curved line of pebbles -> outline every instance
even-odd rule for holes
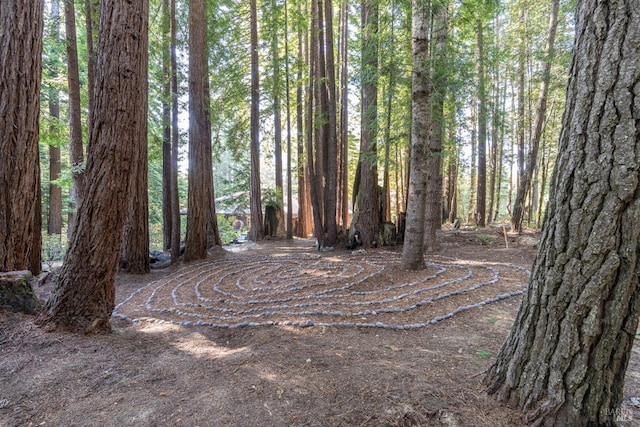
[[[144,320],[163,321],[185,326],[201,325],[219,328],[235,328],[277,325],[300,327],[325,326],[371,328],[398,330],[419,329],[452,317],[459,313],[522,294],[526,288],[530,270],[517,265],[504,263],[485,264],[437,256],[427,259],[427,267],[415,281],[394,284],[378,289],[360,289],[369,280],[382,278],[389,268],[400,266],[400,255],[389,251],[363,255],[322,256],[313,254],[272,255],[251,255],[221,260],[212,260],[186,266],[137,290],[116,306],[112,316],[134,322]],[[506,270],[517,277],[512,290],[461,305],[450,311],[436,315],[423,322],[399,323],[393,320],[393,315],[407,314],[421,307],[437,307],[437,302],[465,295],[469,300],[474,292],[488,289],[501,281],[501,272]],[[132,314],[140,311],[149,313],[149,317]],[[366,321],[379,316],[379,321]],[[299,321],[290,318],[305,319]]]

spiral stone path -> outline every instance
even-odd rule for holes
[[[461,312],[479,307],[524,293],[529,271],[521,266],[503,263],[481,263],[436,256],[426,259],[427,268],[416,273],[401,269],[399,253],[383,250],[335,253],[238,254],[224,258],[187,265],[137,290],[116,307],[113,316],[136,322],[141,320],[167,322],[183,325],[203,325],[219,328],[235,328],[272,325],[380,328],[403,330],[422,328],[452,317]]]

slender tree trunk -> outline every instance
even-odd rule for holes
[[[442,175],[441,171],[442,143],[444,128],[444,103],[447,87],[446,71],[447,63],[446,57],[447,53],[446,47],[448,30],[448,1],[439,1],[432,4],[433,24],[432,30],[434,46],[431,74],[428,90],[429,102],[431,108],[430,115],[430,121],[429,148],[427,154],[427,164],[426,168],[427,178],[425,195],[426,199],[424,242],[424,249],[428,252],[433,252],[438,249],[436,233],[442,227]]]
[[[478,99],[478,154],[477,197],[477,204],[476,208],[477,214],[477,225],[483,228],[486,224],[486,167],[487,163],[486,158],[487,126],[486,85],[484,49],[483,23],[481,19],[476,20],[477,49]]]
[[[340,82],[341,88],[340,115],[339,144],[341,151],[340,158],[341,168],[340,172],[341,190],[340,198],[341,210],[341,219],[342,227],[346,229],[349,223],[349,200],[348,167],[349,169],[348,154],[349,143],[348,136],[348,47],[349,19],[348,12],[349,4],[348,0],[343,0],[341,11],[341,47],[340,51],[341,61]]]
[[[429,109],[429,74],[428,61],[429,43],[428,39],[429,29],[429,11],[425,2],[418,0],[412,0],[412,54],[413,60],[412,83],[412,112],[410,168],[406,224],[402,257],[402,264],[405,269],[418,270],[424,268],[424,243],[426,203],[426,159],[429,141],[429,128],[430,124]]]
[[[124,2],[113,0],[103,0],[96,64],[96,89],[91,121],[93,128],[88,151],[86,196],[81,199],[76,227],[66,258],[56,282],[56,286],[39,321],[48,327],[89,332],[105,331],[110,329],[109,319],[115,305],[115,280],[129,198],[132,166],[140,161],[134,141],[139,137],[140,123],[146,122],[146,110],[139,105],[146,99],[147,76],[146,69],[148,53],[148,3],[144,0],[137,2]]]
[[[171,49],[170,42],[171,18],[169,0],[162,0],[162,80],[163,84],[162,97],[162,188],[163,238],[163,248],[166,252],[171,246],[171,240],[173,223],[172,218],[171,169],[171,87]]]
[[[49,145],[49,187],[48,214],[47,229],[48,235],[60,235],[62,228],[62,191],[60,186],[53,182],[60,177],[61,169],[60,138],[60,134],[58,130],[58,125],[60,121],[60,98],[58,90],[54,87],[49,87],[49,94],[48,105],[50,120],[50,131],[55,137],[54,143]],[[60,10],[58,0],[51,0],[50,40],[57,46],[60,44]],[[57,58],[50,58],[50,63],[46,66],[49,68],[52,79],[58,77],[58,71],[60,67]]]
[[[473,121],[471,132],[471,167],[470,176],[469,195],[468,212],[467,214],[469,222],[477,225],[477,155],[478,150],[477,125],[477,114],[476,107],[472,105],[472,123]]]
[[[336,215],[337,209],[337,183],[338,177],[337,160],[338,156],[337,149],[337,114],[335,65],[333,31],[333,2],[330,0],[324,0],[325,48],[326,83],[327,101],[327,112],[326,158],[327,156],[324,195],[324,227],[327,233],[325,245],[330,247],[334,246],[337,240],[337,219]]]
[[[551,183],[551,190],[543,227],[540,247],[523,301],[512,330],[487,375],[488,391],[502,401],[523,409],[528,422],[543,426],[618,425],[623,394],[624,378],[637,332],[640,301],[638,269],[640,257],[640,162],[636,154],[640,148],[640,132],[637,125],[640,109],[636,96],[640,71],[640,20],[640,3],[636,0],[615,0],[610,2],[578,1],[576,15],[576,35],[557,159]]]
[[[377,172],[377,100],[378,78],[378,42],[377,38],[378,26],[378,5],[377,0],[363,0],[361,8],[361,22],[363,34],[362,47],[362,67],[363,71],[362,94],[361,130],[360,153],[360,184],[358,190],[358,224],[356,228],[362,232],[363,247],[367,248],[377,245],[380,223],[380,214]],[[357,188],[354,184],[354,193]]]
[[[292,206],[293,202],[292,195],[292,151],[291,128],[290,77],[289,51],[288,34],[289,23],[288,22],[288,2],[285,0],[284,4],[285,16],[285,68],[286,104],[286,113],[287,117],[286,121],[287,131],[287,205],[286,228],[286,238],[289,240],[293,239],[293,211]]]
[[[303,74],[303,63],[309,64],[308,51],[309,47],[307,31],[303,32],[298,23],[298,60],[296,101],[297,107],[297,119],[298,171],[298,236],[304,238],[308,237],[312,232],[312,227],[311,223],[312,219],[310,195],[308,160],[309,153],[305,153],[305,130],[304,126],[305,116],[304,106],[305,104]],[[309,123],[311,111],[307,109],[307,123]],[[298,3],[298,15],[302,14],[300,3]]]
[[[41,73],[41,57],[43,42],[43,16],[44,2],[40,0],[29,1],[14,0],[1,3],[0,10],[0,118],[0,194],[0,271],[29,270],[34,274],[41,273],[41,189],[40,184],[39,127]]]
[[[273,232],[275,236],[280,233],[279,229],[285,225],[283,206],[284,195],[282,155],[282,118],[281,95],[280,61],[279,52],[278,27],[279,23],[275,21],[272,27],[272,44],[273,78],[274,82],[273,87],[274,149],[276,200],[278,206],[276,210],[277,224],[277,228]],[[272,10],[272,19],[277,20],[279,16],[276,1],[272,0],[271,4]]]
[[[171,259],[173,264],[177,261],[181,252],[181,218],[178,185],[179,124],[178,123],[179,107],[178,100],[179,96],[178,89],[177,48],[176,30],[177,26],[176,17],[176,0],[170,0],[170,32],[171,56],[170,61],[172,114],[171,115],[172,122],[171,147],[171,180],[170,184],[171,204]]]
[[[75,10],[73,1],[64,1],[66,39],[69,119],[70,138],[69,145],[69,150],[71,169],[73,180],[73,185],[70,191],[71,195],[71,201],[70,212],[68,216],[68,229],[67,234],[69,241],[73,233],[73,225],[75,222],[75,212],[83,193],[84,161],[83,134],[81,112],[81,100],[78,55],[77,46],[76,31]]]
[[[250,144],[251,158],[251,181],[250,202],[251,228],[249,236],[251,240],[256,241],[264,238],[261,196],[260,161],[259,118],[259,74],[258,51],[257,10],[256,0],[250,0],[250,45],[251,67],[251,111],[250,126],[251,140]]]
[[[524,211],[524,205],[526,196],[531,186],[533,177],[537,164],[538,151],[545,119],[551,67],[555,53],[554,45],[558,19],[559,0],[553,0],[549,23],[549,29],[547,42],[545,50],[545,61],[543,65],[543,76],[541,84],[534,125],[533,135],[531,140],[527,164],[518,186],[511,219],[512,226],[516,232],[522,232],[522,223]]]

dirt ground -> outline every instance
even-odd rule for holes
[[[34,317],[0,311],[0,426],[460,426],[524,426],[520,413],[498,404],[483,391],[482,378],[511,328],[535,253],[531,243],[511,235],[508,249],[497,230],[442,232],[439,254],[427,257],[428,267],[420,272],[406,272],[399,267],[400,248],[318,253],[310,240],[276,240],[236,246],[234,252],[217,253],[205,262],[155,270],[145,276],[118,275],[116,287],[117,309],[111,335],[87,336],[45,332],[34,326]],[[627,376],[620,425],[640,426],[640,352],[635,348]],[[35,289],[45,298],[48,289]]]

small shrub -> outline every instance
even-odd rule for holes
[[[492,236],[486,235],[481,235],[483,234],[475,236],[475,240],[476,242],[484,246],[486,246],[491,245],[494,239]]]

